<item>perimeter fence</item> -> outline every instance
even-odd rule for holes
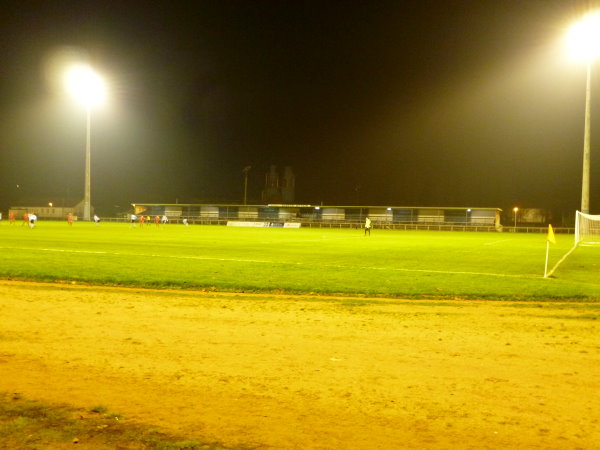
[[[394,223],[378,222],[374,221],[372,225],[374,229],[399,230],[445,231],[460,232],[493,232],[516,233],[545,233],[549,230],[547,226],[486,226],[469,224],[451,223],[444,224],[436,223]],[[308,220],[289,220],[285,221],[277,220],[265,220],[264,223],[274,225],[286,223],[299,223],[302,228],[358,229],[364,228],[364,222],[352,221],[327,221],[306,219]],[[191,217],[186,219],[189,225],[206,225],[225,226],[233,219]],[[101,222],[124,223],[130,223],[130,219],[126,217],[101,217]],[[556,234],[574,234],[574,227],[557,227],[553,229]],[[168,224],[184,224],[184,218],[170,218]],[[151,221],[145,225],[152,225],[155,223]]]

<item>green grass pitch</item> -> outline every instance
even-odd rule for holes
[[[545,234],[401,231],[375,229],[370,237],[365,237],[362,230],[318,228],[291,229],[169,225],[157,227],[153,224],[134,228],[125,223],[103,223],[99,226],[81,222],[70,227],[64,222],[40,222],[34,229],[5,222],[0,223],[0,278],[164,288],[190,288],[226,291],[302,293],[382,296],[412,298],[474,298],[487,299],[600,301],[599,248],[579,247],[560,265],[551,278],[543,279],[546,245]],[[557,235],[557,244],[550,246],[549,269],[573,246],[573,236]]]

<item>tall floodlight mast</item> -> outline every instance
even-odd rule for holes
[[[250,166],[246,166],[242,171],[244,174],[244,205],[248,204],[247,203],[247,192],[248,178],[248,174],[252,167]]]
[[[101,77],[88,65],[76,65],[68,70],[66,76],[66,85],[68,90],[72,96],[83,104],[86,110],[86,147],[85,170],[84,205],[83,218],[86,221],[90,221],[91,211],[91,111],[93,107],[99,104],[104,100],[106,92],[105,85]]]
[[[587,15],[579,22],[572,26],[567,35],[567,42],[571,55],[577,59],[584,60],[587,64],[587,71],[585,113],[584,136],[583,167],[582,184],[581,212],[589,214],[590,171],[590,114],[591,92],[591,73],[593,61],[600,56],[600,11],[596,11]]]

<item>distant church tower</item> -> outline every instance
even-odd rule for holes
[[[275,165],[271,165],[269,171],[265,177],[265,186],[262,192],[262,201],[267,204],[274,203],[279,203],[290,204],[294,202],[295,192],[295,177],[290,166],[285,166],[283,176],[281,179]]]

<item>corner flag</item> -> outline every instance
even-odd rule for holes
[[[548,225],[547,241],[550,242],[556,245],[556,241],[552,225]]]
[[[556,241],[552,225],[549,224],[548,229],[546,243],[546,258],[544,274],[544,278],[548,278],[548,265],[549,251],[550,243],[556,244]]]

